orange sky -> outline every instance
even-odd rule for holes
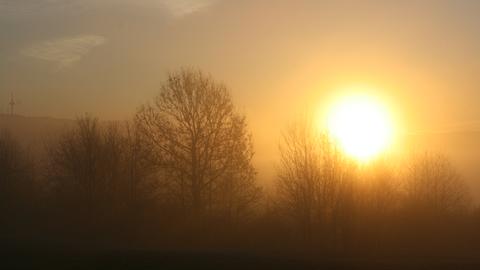
[[[281,129],[306,108],[324,105],[344,87],[353,84],[367,85],[393,109],[408,133],[431,135],[447,131],[452,136],[480,130],[480,118],[478,72],[480,68],[480,1],[453,1],[294,1],[163,0],[27,0],[23,1],[0,1],[0,110],[6,111],[10,92],[14,92],[19,101],[18,114],[72,118],[86,111],[106,119],[128,119],[138,106],[155,95],[167,71],[183,66],[199,67],[230,86],[236,103],[248,115],[256,143],[258,163],[266,167],[277,148]],[[462,153],[456,159],[473,159],[472,154]]]

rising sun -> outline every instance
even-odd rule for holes
[[[392,122],[386,108],[378,101],[368,96],[351,96],[341,100],[333,106],[328,115],[327,123],[329,132],[339,144],[345,153],[361,161],[368,161],[386,149],[392,143],[393,131]]]

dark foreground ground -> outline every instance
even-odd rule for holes
[[[99,251],[95,252],[67,251],[48,251],[2,250],[1,255],[0,269],[123,269],[240,269],[244,270],[265,269],[436,269],[440,270],[445,269],[480,269],[480,259],[472,258],[465,256],[455,258],[449,257],[371,258],[316,258],[304,259],[298,258],[294,259],[283,256],[264,256],[248,254],[237,252],[200,252],[184,251],[180,252],[150,251]]]

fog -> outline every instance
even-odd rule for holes
[[[332,102],[349,94],[346,89],[361,89],[380,100],[392,113],[395,136],[391,151],[383,154],[400,168],[421,153],[434,153],[446,158],[467,186],[472,199],[470,207],[475,210],[480,201],[480,116],[478,80],[480,41],[480,3],[476,1],[432,1],[380,1],[250,0],[242,1],[220,0],[0,0],[0,130],[6,130],[19,149],[41,169],[52,158],[48,149],[61,142],[65,134],[73,134],[80,119],[97,119],[101,135],[111,124],[120,126],[119,136],[124,140],[126,123],[135,123],[142,108],[153,103],[168,81],[168,76],[180,70],[196,70],[226,87],[238,114],[245,117],[245,131],[251,135],[252,153],[251,165],[255,170],[255,186],[261,187],[266,196],[256,208],[265,210],[278,190],[279,171],[282,166],[281,146],[289,126],[311,113],[317,124],[326,118]],[[12,117],[9,102],[13,99],[15,103]]]

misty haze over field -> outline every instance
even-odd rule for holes
[[[15,259],[19,250],[51,250],[53,255],[67,245],[87,258],[100,251],[125,251],[131,262],[148,258],[170,258],[173,266],[180,260],[194,264],[195,258],[210,262],[229,253],[226,265],[247,253],[258,268],[266,268],[280,257],[299,259],[306,269],[310,258],[336,267],[338,262],[369,268],[370,260],[356,261],[364,256],[390,258],[395,266],[416,266],[419,258],[428,257],[426,265],[432,267],[450,256],[480,266],[480,87],[477,79],[480,66],[480,0],[421,0],[417,1],[351,0],[0,0],[0,251],[10,251]],[[150,250],[153,254],[131,253],[132,250]],[[298,264],[294,260],[283,265],[285,269]]]
[[[465,135],[475,137],[480,128],[480,112],[477,104],[480,99],[476,78],[479,62],[474,60],[480,47],[479,18],[480,4],[475,1],[421,1],[414,3],[394,3],[387,1],[292,1],[155,0],[121,1],[36,0],[16,1],[2,0],[0,4],[0,83],[0,111],[7,112],[11,91],[21,101],[16,110],[22,115],[73,119],[85,111],[106,120],[129,119],[138,106],[156,94],[167,71],[183,66],[197,66],[228,83],[239,106],[247,113],[254,134],[258,162],[261,167],[268,167],[278,149],[270,142],[279,140],[278,131],[300,113],[305,104],[312,107],[330,97],[331,92],[350,84],[363,83],[371,85],[393,105],[407,124],[403,128],[410,133],[426,132],[429,139],[440,130],[440,137],[453,136],[447,143]],[[469,178],[475,173],[472,164],[477,156],[467,150],[453,153]],[[265,178],[272,178],[273,171],[265,172]]]

